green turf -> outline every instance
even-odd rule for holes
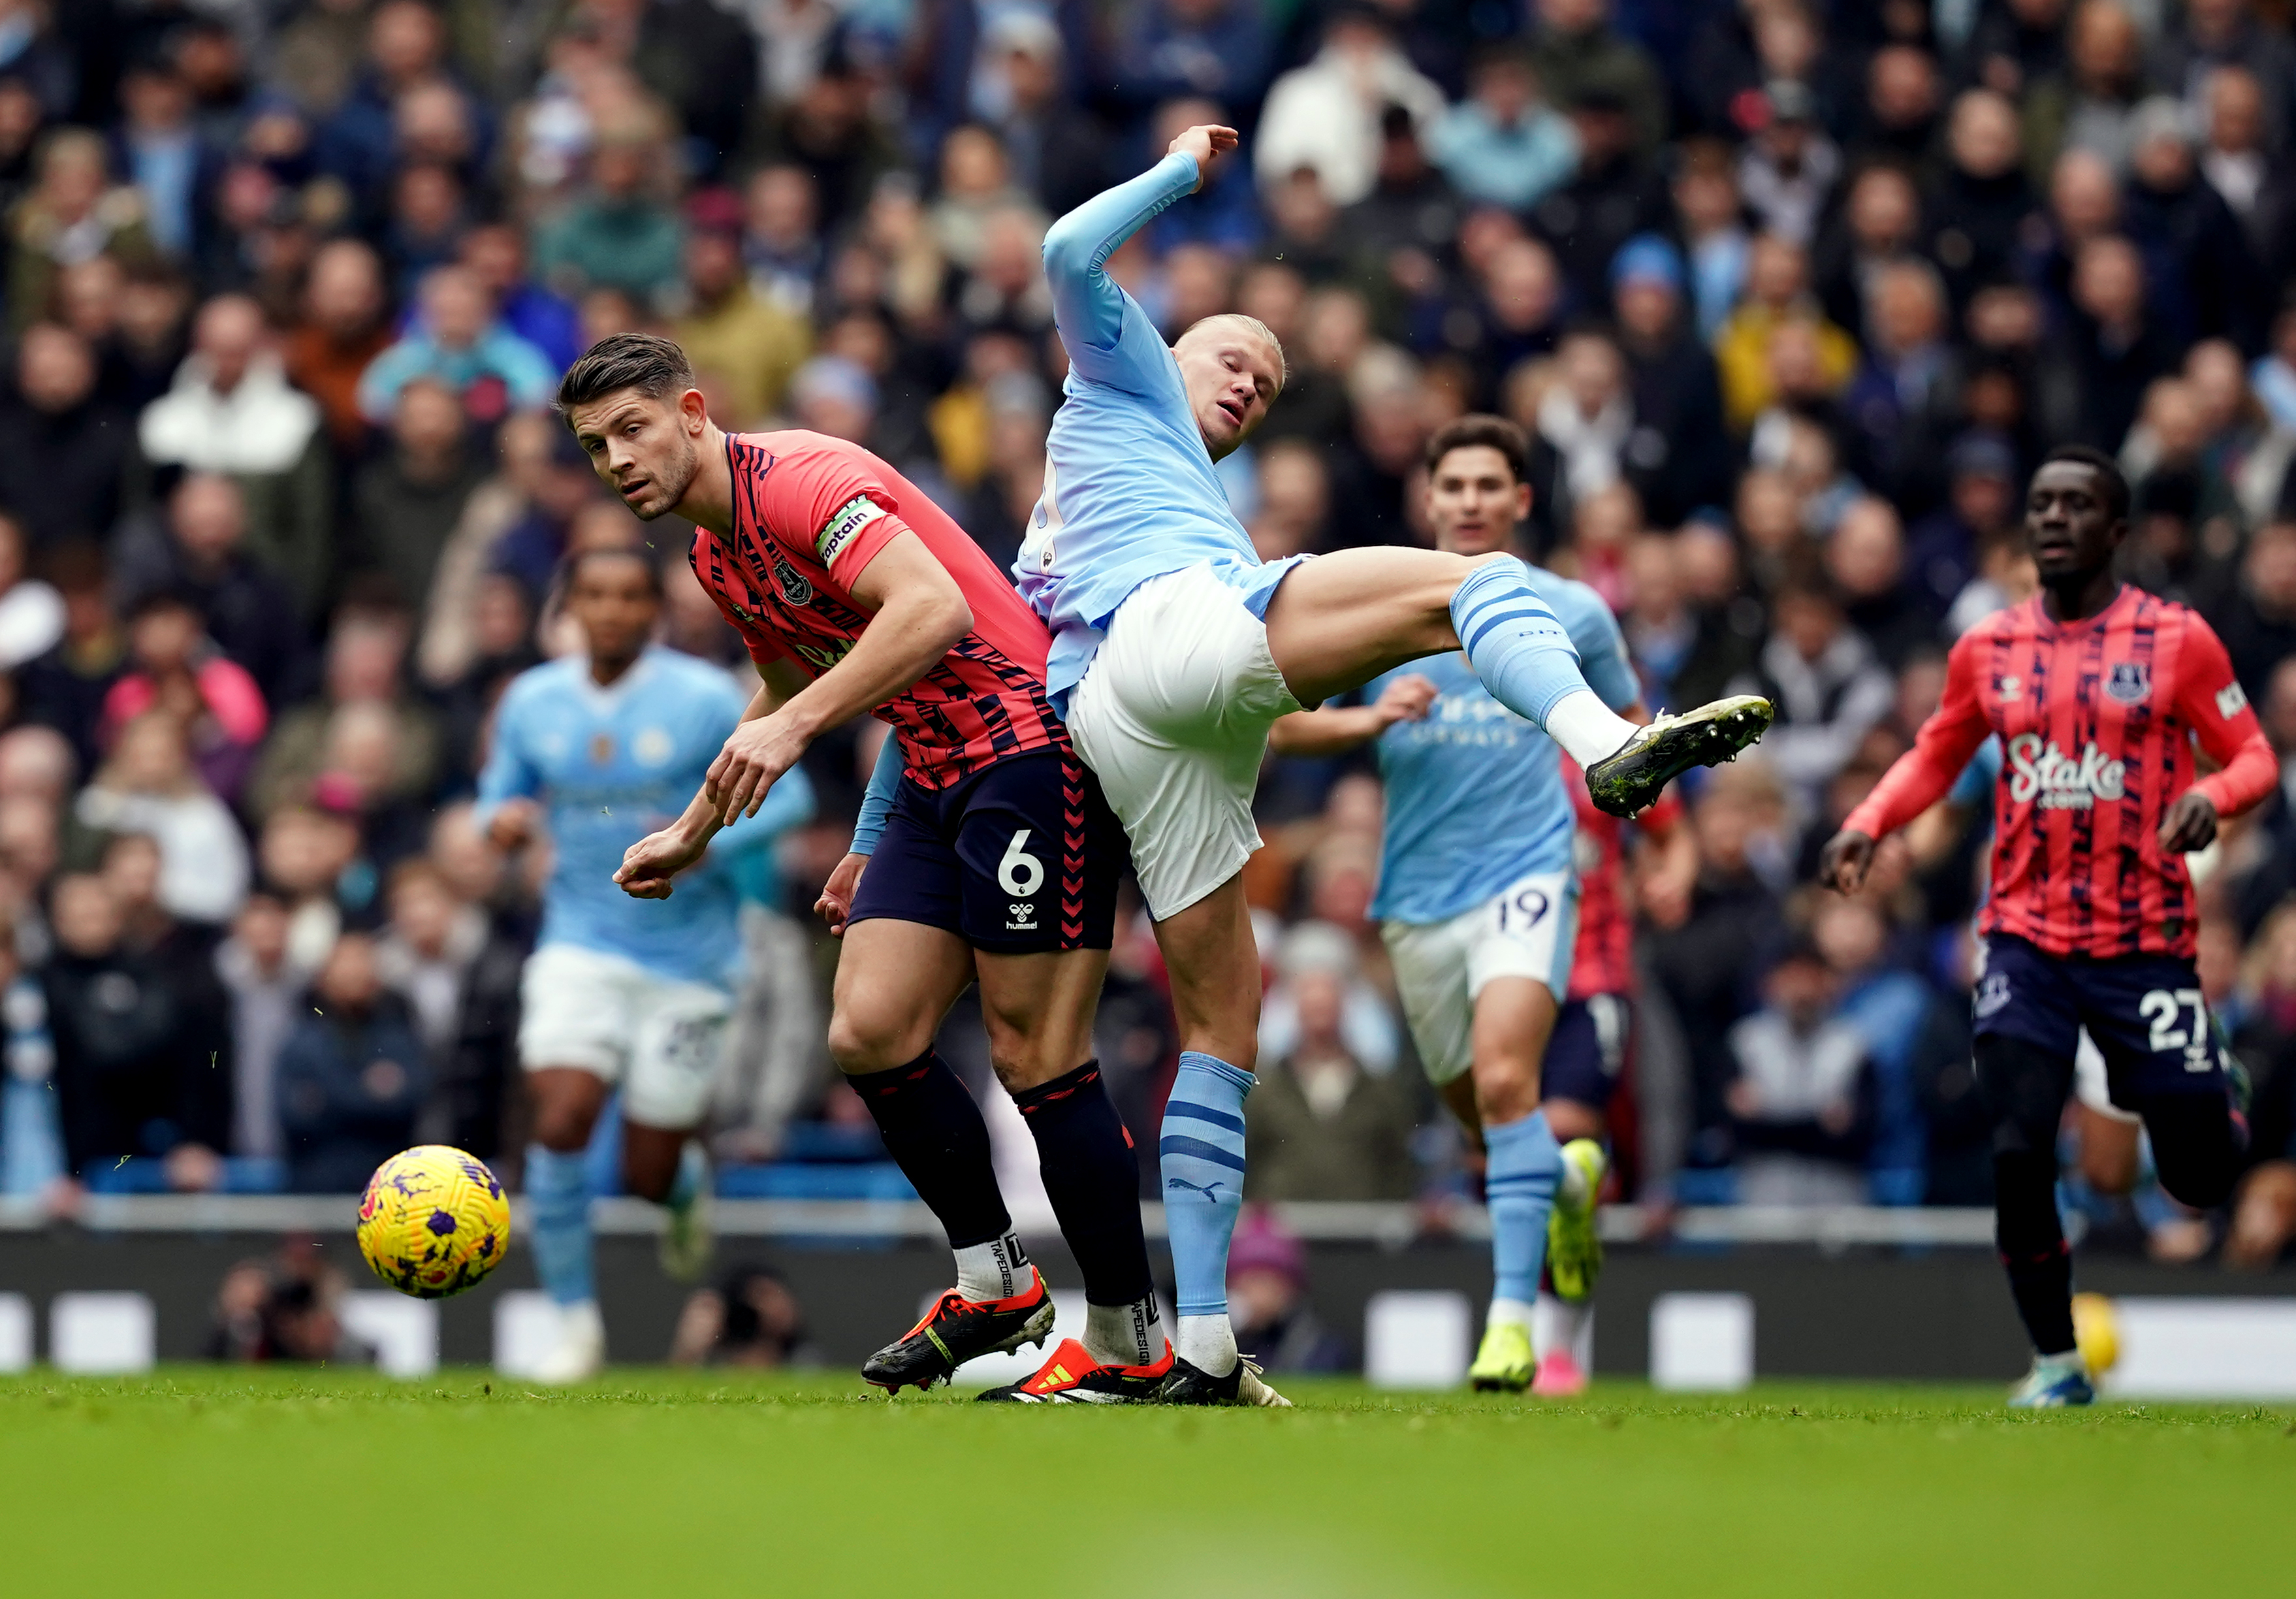
[[[461,1370],[404,1386],[363,1374],[179,1368],[140,1380],[0,1379],[0,1587],[12,1594],[402,1595],[443,1582],[459,1595],[1372,1595],[1494,1594],[1745,1595],[2223,1595],[2290,1592],[2296,1421],[2286,1408],[2103,1406],[2089,1413],[2008,1416],[1993,1391],[1775,1384],[1737,1398],[1684,1398],[1609,1384],[1578,1404],[1374,1394],[1354,1384],[1291,1382],[1291,1413],[990,1407],[945,1396],[864,1398],[844,1377],[777,1378],[620,1372],[591,1390],[545,1394]]]

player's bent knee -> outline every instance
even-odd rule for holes
[[[911,1016],[888,1015],[841,1006],[833,1012],[827,1031],[827,1046],[833,1062],[846,1075],[858,1075],[903,1065],[918,1057],[930,1046],[933,1029]]]

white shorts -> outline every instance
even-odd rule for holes
[[[1577,883],[1573,873],[1566,870],[1525,876],[1496,898],[1441,922],[1420,924],[1389,922],[1382,925],[1406,1016],[1426,1074],[1434,1084],[1446,1084],[1472,1068],[1474,1004],[1483,988],[1494,979],[1516,976],[1546,983],[1560,1006],[1567,996],[1576,936]]]
[[[731,996],[715,986],[667,978],[618,956],[573,946],[554,944],[541,947],[528,961],[522,977],[519,1054],[527,1070],[565,1066],[587,1070],[622,1088],[625,1118],[648,1127],[682,1130],[700,1125],[717,1078],[733,1007]]]
[[[1267,647],[1265,624],[1206,563],[1149,580],[1126,599],[1111,619],[1105,639],[1070,697],[1067,722],[1077,751],[1098,777],[1106,800],[1128,835],[1135,866],[1152,918],[1164,920],[1206,897],[1236,873],[1261,843],[1250,808],[1272,722],[1302,708],[1284,683]]]

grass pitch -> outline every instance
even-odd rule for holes
[[[1692,1399],[1613,1383],[1573,1404],[1376,1394],[1353,1383],[1286,1381],[1291,1413],[986,1406],[960,1397],[865,1398],[850,1376],[753,1377],[621,1371],[588,1390],[547,1393],[461,1370],[411,1385],[348,1373],[178,1368],[138,1380],[0,1379],[0,1583],[10,1594],[393,1595],[439,1584],[465,1595],[2228,1595],[2288,1592],[2288,1506],[2296,1489],[2296,1417],[2286,1408],[2104,1405],[2087,1413],[2009,1416],[1990,1390],[1770,1384],[1744,1396]]]

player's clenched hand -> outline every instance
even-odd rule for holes
[[[2206,849],[2217,836],[2218,819],[2214,803],[2204,794],[2196,790],[2186,791],[2170,807],[2163,821],[2159,835],[2161,849],[2169,853],[2186,853]]]
[[[614,880],[631,898],[660,899],[671,897],[675,875],[698,860],[707,848],[707,840],[698,840],[675,825],[644,837],[627,849],[622,865],[615,872]]]
[[[1173,140],[1166,153],[1187,153],[1194,159],[1198,168],[1197,190],[1201,190],[1216,157],[1236,148],[1240,137],[1235,129],[1219,125],[1198,125],[1186,129]]]
[[[1817,872],[1817,882],[1845,894],[1855,894],[1862,887],[1874,858],[1876,840],[1863,832],[1846,829],[1833,836],[1822,851]]]
[[[773,783],[797,763],[806,745],[778,715],[771,715],[741,724],[729,737],[706,775],[705,788],[723,825],[729,825],[744,814],[754,815]]]
[[[869,859],[865,855],[849,852],[829,875],[814,908],[823,917],[833,937],[841,937],[850,914],[858,882]]]
[[[1382,691],[1373,708],[1386,725],[1423,719],[1440,693],[1437,685],[1426,676],[1414,674],[1398,678]]]
[[[505,853],[512,853],[531,840],[538,829],[539,810],[533,800],[522,798],[511,798],[497,806],[488,825],[487,837],[495,848]]]

